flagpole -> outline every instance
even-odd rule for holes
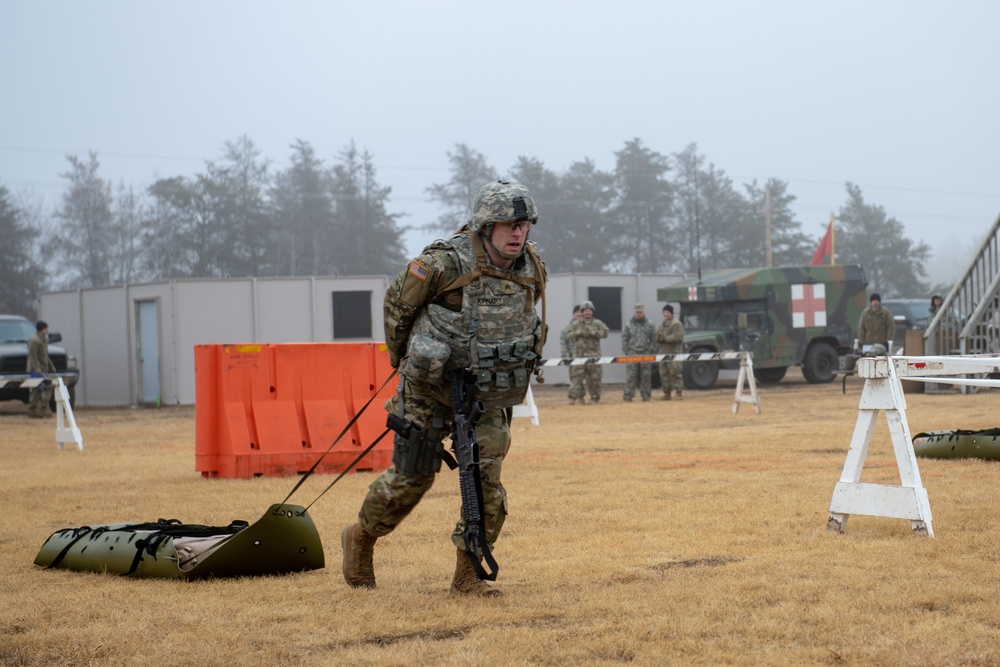
[[[830,227],[831,245],[830,262],[831,266],[835,265],[835,227],[834,225],[835,217],[833,213],[831,213],[829,227]]]

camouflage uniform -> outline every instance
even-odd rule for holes
[[[387,535],[407,516],[433,484],[441,463],[439,458],[434,471],[426,474],[418,472],[408,475],[400,473],[395,466],[391,467],[371,484],[359,514],[359,521],[367,532],[376,537]],[[509,410],[500,408],[489,409],[480,419],[476,428],[477,439],[480,446],[480,471],[482,483],[487,542],[492,546],[497,538],[506,517],[508,508],[506,492],[500,480],[502,463],[510,447]],[[454,416],[452,409],[442,404],[418,384],[404,378],[401,380],[405,417],[407,421],[418,425],[428,436],[442,438],[450,434],[450,423]],[[462,536],[463,522],[459,521],[452,534],[452,542],[463,551],[465,546]],[[399,412],[399,394],[385,404],[388,412]]]
[[[40,331],[28,340],[28,352],[26,372],[30,375],[43,376],[57,371],[48,353],[48,336],[43,337]],[[47,380],[41,384],[31,389],[29,396],[29,417],[44,417],[49,410],[49,404],[54,391],[51,381]]]
[[[595,357],[601,355],[600,340],[607,337],[609,333],[608,327],[600,320],[593,317],[585,318],[573,322],[567,327],[566,334],[567,339],[573,347],[576,357]],[[602,366],[597,364],[588,364],[580,367],[583,372],[572,382],[569,394],[569,399],[583,399],[585,392],[585,385],[589,391],[592,402],[599,401],[601,396]]]
[[[862,313],[859,320],[858,333],[858,338],[861,345],[881,344],[886,345],[894,339],[895,331],[895,322],[892,314],[887,307],[880,307],[877,312],[869,306]]]
[[[448,351],[438,365],[420,347],[449,339],[436,317],[452,317],[467,324],[469,319],[461,319],[473,290],[478,292],[478,350],[481,364],[493,369],[493,385],[479,389],[475,398],[483,400],[487,408],[476,429],[482,461],[481,471],[487,539],[492,546],[503,524],[507,507],[506,494],[500,481],[501,464],[510,446],[510,408],[524,400],[529,375],[542,344],[541,323],[533,307],[540,296],[538,288],[544,278],[544,270],[531,244],[508,271],[492,268],[486,276],[451,289],[445,289],[459,279],[471,274],[475,261],[477,235],[462,231],[447,241],[439,241],[426,248],[390,285],[385,300],[386,340],[391,363],[403,375],[397,395],[386,403],[386,409],[420,428],[426,440],[436,442],[439,452],[444,450],[441,441],[450,434],[450,425],[454,415],[451,403],[451,370],[469,367],[469,334],[463,339],[444,344]],[[391,532],[414,507],[431,486],[442,461],[436,456],[432,469],[405,473],[398,471],[401,439],[397,434],[393,466],[371,484],[359,515],[359,523],[371,535],[378,538]],[[463,522],[460,518],[451,540],[464,551]],[[504,353],[498,353],[495,341],[519,342]],[[496,377],[504,375],[499,384],[509,389],[496,388]]]
[[[656,338],[659,344],[659,354],[680,354],[683,350],[684,327],[678,318],[671,318],[669,324],[665,318],[658,327]],[[664,394],[664,398],[669,399],[673,389],[679,397],[683,391],[682,362],[663,360],[658,363],[661,382],[661,388]]]
[[[560,333],[560,353],[562,358],[571,358],[575,356],[575,346],[571,341],[567,339],[567,333],[570,327],[576,319],[575,317]],[[582,385],[584,373],[584,366],[570,366],[567,368],[571,387],[576,384]],[[576,399],[570,392],[570,397],[571,401]]]
[[[656,353],[656,327],[644,316],[640,319],[632,318],[625,326],[622,337],[624,355],[651,355]],[[651,400],[651,381],[652,363],[631,363],[626,365],[626,381],[624,391],[624,400],[631,401],[634,396],[636,384],[638,379],[640,393],[643,400]]]

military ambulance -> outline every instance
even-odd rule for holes
[[[811,383],[832,382],[839,368],[849,367],[860,314],[867,304],[866,282],[863,270],[858,265],[734,269],[705,272],[700,279],[695,278],[657,291],[658,301],[678,303],[685,330],[684,351],[692,353],[752,351],[755,377],[763,383],[780,382],[790,366],[801,365],[804,377]],[[720,368],[738,369],[739,360],[684,361],[683,370],[685,385],[693,389],[708,389],[715,384]]]

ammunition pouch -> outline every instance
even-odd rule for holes
[[[527,389],[531,373],[538,358],[533,348],[533,338],[522,338],[514,341],[502,343],[494,346],[478,345],[478,363],[473,372],[477,395],[487,402],[499,401],[504,404],[512,399],[514,404],[519,403]]]

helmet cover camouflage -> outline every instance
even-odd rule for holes
[[[501,179],[482,186],[474,197],[471,217],[469,221],[469,230],[477,232],[488,224],[496,222],[508,222],[529,221],[534,225],[538,219],[538,214],[530,193],[523,185],[505,179]]]
[[[589,300],[585,300],[580,304],[581,308],[585,310],[586,309],[595,310],[594,304]]]

